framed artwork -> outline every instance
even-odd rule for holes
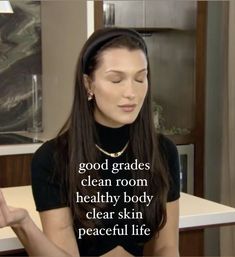
[[[32,130],[42,127],[42,118],[41,114],[42,106],[42,82],[41,78],[42,72],[41,41],[41,14],[40,1],[15,0],[10,2],[13,10],[13,14],[6,14],[0,13],[0,132]]]

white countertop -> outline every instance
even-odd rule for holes
[[[180,219],[179,226],[181,230],[192,228],[197,228],[215,225],[220,225],[232,223],[235,223],[235,208],[227,206],[211,201],[181,192],[180,205]]]
[[[27,154],[32,154],[43,144],[41,143],[28,143],[24,144],[14,144],[4,145],[0,145],[0,156],[10,155]],[[48,135],[48,134],[44,132],[40,133],[32,133],[24,131],[20,132],[12,132],[12,133],[28,137],[43,141],[44,142],[52,137]]]
[[[0,145],[0,156],[13,155],[28,154],[32,154],[43,144],[41,143],[34,143],[30,144],[18,144],[4,145]]]
[[[187,194],[181,192],[180,205],[180,229],[183,230],[183,229],[198,228],[214,225],[221,225],[226,224],[235,223],[235,208],[233,208],[220,204],[200,198]],[[2,190],[8,204],[12,206],[24,208],[28,210],[32,218],[40,229],[41,225],[38,213],[35,209],[34,201],[31,190],[31,186],[23,186],[19,187],[2,188]],[[9,228],[0,229],[0,251],[6,251],[18,249],[24,248],[23,247],[12,230]]]

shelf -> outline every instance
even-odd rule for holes
[[[179,145],[194,144],[195,142],[195,138],[193,134],[194,133],[189,133],[191,134],[183,135],[165,135],[168,137],[177,145]]]
[[[194,33],[197,31],[195,30],[182,29],[172,28],[163,28],[149,27],[145,27],[143,28],[132,28],[130,29],[134,29],[140,33],[167,33],[171,32],[184,33]]]
[[[173,28],[161,27],[163,28],[157,27],[127,27],[130,29],[136,30],[137,32],[142,33],[167,33],[171,32],[184,33],[195,33],[196,31],[196,29],[181,29]],[[112,26],[104,26],[107,27],[114,27]],[[119,26],[122,27],[124,26]]]

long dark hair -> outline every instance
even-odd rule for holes
[[[99,220],[87,220],[85,216],[86,212],[95,208],[100,209],[104,208],[104,204],[99,203],[89,204],[75,203],[75,196],[76,192],[82,195],[92,195],[101,189],[98,187],[83,187],[79,182],[89,175],[93,178],[99,179],[97,172],[88,171],[83,174],[77,172],[79,163],[92,163],[99,162],[99,155],[95,145],[97,137],[93,113],[94,109],[94,101],[87,101],[87,92],[84,85],[83,76],[84,73],[91,77],[94,73],[100,63],[100,56],[102,52],[108,49],[119,48],[124,48],[130,50],[140,50],[144,52],[148,63],[148,90],[143,105],[137,118],[130,126],[129,153],[130,158],[129,161],[136,159],[140,162],[145,163],[150,163],[151,167],[150,172],[131,172],[134,179],[140,178],[148,180],[148,187],[134,187],[134,195],[142,195],[144,190],[149,195],[155,195],[149,207],[139,204],[135,204],[135,209],[143,213],[145,222],[154,232],[158,232],[166,224],[166,207],[167,193],[169,187],[166,162],[160,151],[159,142],[159,135],[156,134],[152,116],[151,95],[150,69],[146,46],[143,40],[139,34],[129,29],[111,28],[107,28],[95,31],[82,48],[77,64],[75,86],[75,94],[71,113],[68,119],[57,136],[56,169],[56,176],[65,187],[67,191],[67,201],[72,211],[74,222],[86,227],[94,227],[99,224]]]

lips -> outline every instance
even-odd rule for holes
[[[136,104],[127,104],[125,105],[119,105],[120,108],[125,112],[130,112],[134,111],[134,110],[136,106]]]

